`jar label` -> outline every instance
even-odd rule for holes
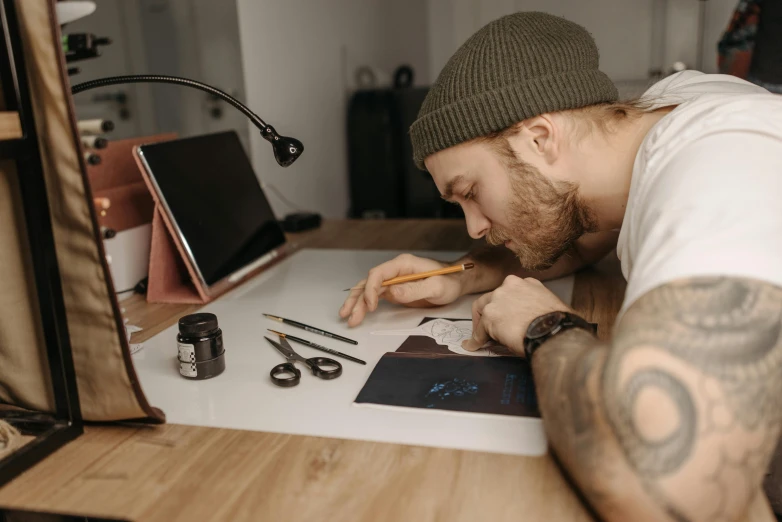
[[[177,342],[178,348],[178,357],[180,365],[180,375],[187,377],[197,377],[197,370],[195,358],[195,352],[194,345],[186,343]]]

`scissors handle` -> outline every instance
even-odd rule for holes
[[[321,357],[315,357],[304,360],[310,368],[314,376],[327,380],[339,377],[342,373],[342,365],[337,361],[329,358]],[[334,368],[323,368],[321,365],[329,367],[329,366]]]
[[[271,379],[274,384],[281,387],[291,387],[299,384],[301,376],[301,371],[296,368],[292,363],[286,362],[273,367],[270,373]],[[282,375],[286,375],[291,374],[287,377],[279,377]]]

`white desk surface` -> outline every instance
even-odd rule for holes
[[[547,448],[541,421],[537,419],[499,415],[471,414],[409,408],[377,408],[354,405],[354,400],[383,353],[395,351],[404,339],[393,336],[372,336],[369,332],[382,329],[415,327],[424,316],[470,319],[472,301],[478,296],[467,296],[450,305],[433,309],[409,309],[384,302],[358,327],[351,329],[339,318],[338,311],[346,296],[343,290],[364,277],[370,268],[401,253],[390,251],[309,250],[305,248],[242,287],[205,306],[202,311],[215,313],[223,332],[226,354],[226,371],[219,376],[205,381],[192,381],[181,377],[178,371],[176,338],[178,330],[175,325],[146,341],[143,348],[133,356],[139,379],[150,403],[162,409],[170,423],[364,440],[523,455],[542,455]],[[344,367],[342,377],[328,381],[317,379],[303,367],[300,385],[282,389],[270,383],[269,370],[285,360],[263,337],[277,338],[267,330],[271,328],[313,341],[365,360],[366,366],[338,358]],[[264,318],[263,312],[300,321],[357,340],[357,346],[316,335]],[[545,284],[567,303],[572,299],[573,276]],[[329,355],[293,342],[292,347],[304,357]],[[461,252],[413,252],[440,259],[456,259]]]

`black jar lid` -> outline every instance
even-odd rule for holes
[[[211,313],[195,313],[180,318],[178,324],[180,333],[184,336],[205,336],[217,331],[218,327],[217,317]]]

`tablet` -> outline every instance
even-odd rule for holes
[[[249,272],[273,258],[277,248],[286,243],[285,235],[263,191],[246,153],[235,131],[223,132],[138,146],[135,152],[142,165],[143,171],[181,252],[197,277],[202,288],[207,295],[214,295],[218,288],[237,281]]]

